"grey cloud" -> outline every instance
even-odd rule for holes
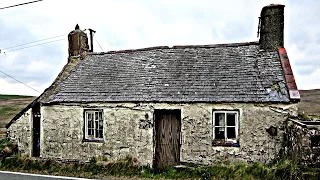
[[[48,12],[48,14],[41,14],[37,11],[26,11],[9,24],[4,23],[9,21],[0,20],[0,49],[6,47],[36,40],[65,33],[66,34],[73,29],[76,23],[80,23],[80,28],[94,28],[97,32],[96,36],[105,51],[123,49],[129,49],[141,47],[164,45],[195,44],[208,44],[228,42],[253,41],[258,40],[256,37],[258,17],[262,6],[261,1],[250,0],[242,1],[214,1],[210,0],[194,1],[177,0],[173,1],[152,1],[147,0],[135,1],[110,1],[110,6],[106,6],[104,11],[94,12],[88,12],[71,17],[66,14],[75,14],[79,11],[77,6],[75,11],[65,12]],[[307,3],[303,1],[289,1],[285,9],[286,25],[285,23],[286,48],[296,45],[302,59],[293,56],[296,52],[289,53],[293,68],[298,73],[294,76],[309,75],[320,67],[320,58],[318,52],[320,48],[320,21],[316,21],[319,14],[320,1],[314,1]],[[66,40],[10,53],[5,56],[0,53],[0,66],[2,70],[24,82],[34,81],[38,84],[48,83],[53,80],[67,61],[67,36],[63,36]],[[48,69],[30,71],[26,70],[32,62],[39,62],[49,65]],[[33,33],[40,27],[44,28],[41,36]],[[99,9],[98,5],[104,3],[98,2],[88,5]],[[53,2],[48,1],[38,5],[45,6]],[[95,43],[95,50],[100,52],[100,47]],[[13,62],[14,66],[9,66],[8,60]],[[124,7],[115,11],[114,7]],[[0,78],[6,78],[6,76],[0,74]],[[88,7],[78,7],[82,10]],[[81,2],[75,5],[80,6]],[[88,15],[93,16],[88,19]]]
[[[52,77],[52,73],[58,74],[56,72],[61,70],[55,70],[55,69],[51,71],[45,70],[36,73],[34,72],[27,71],[27,67],[30,66],[31,61],[41,61],[45,63],[49,63],[52,68],[56,67],[61,64],[62,58],[61,60],[62,49],[61,51],[62,43],[60,42],[56,42],[51,44],[47,44],[29,48],[13,51],[15,48],[10,49],[6,49],[4,48],[22,44],[27,42],[31,42],[40,39],[30,32],[28,28],[22,25],[16,24],[10,24],[10,25],[3,23],[0,19],[0,24],[1,34],[0,38],[1,40],[0,45],[0,49],[3,48],[2,52],[6,52],[6,56],[4,53],[0,54],[0,60],[1,70],[6,73],[10,75],[23,82],[36,81],[37,84],[41,84],[46,82]],[[10,82],[14,82],[16,81],[0,73],[0,78],[4,78]],[[16,48],[21,48],[25,46],[17,47]],[[65,63],[68,60],[64,59]],[[18,55],[15,57],[16,53]]]

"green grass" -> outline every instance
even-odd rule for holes
[[[193,167],[188,167],[184,169],[178,169],[171,168],[165,171],[154,171],[149,167],[143,166],[139,166],[133,162],[135,162],[132,157],[128,157],[114,161],[99,161],[99,158],[92,158],[89,163],[74,162],[70,163],[63,163],[52,160],[33,159],[26,157],[21,157],[16,155],[6,158],[0,165],[0,170],[6,170],[27,172],[77,177],[96,178],[121,177],[149,178],[154,179],[226,179],[243,180],[261,179],[266,180],[293,179],[291,180],[300,179],[316,180],[320,175],[320,169],[314,168],[302,168],[291,161],[287,160],[283,160],[268,164],[256,163],[244,163],[216,164],[209,166],[200,165]]]
[[[8,95],[0,94],[0,100],[6,100],[13,99],[26,98],[30,98],[34,96],[17,95]]]
[[[15,108],[11,106],[3,106],[5,107],[0,107],[0,114],[1,116],[5,115],[10,114],[10,112],[15,110]]]

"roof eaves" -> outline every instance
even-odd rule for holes
[[[179,101],[177,100],[173,101],[163,100],[149,100],[151,101],[145,100],[115,100],[97,101],[80,101],[82,100],[74,101],[64,101],[58,100],[56,101],[52,101],[44,103],[43,104],[44,106],[55,105],[62,103],[80,103],[84,104],[93,103],[126,103],[130,102],[135,103],[253,103],[272,104],[276,104],[280,103],[283,104],[288,104],[291,102],[285,101],[280,101],[282,100],[276,101],[258,101],[260,100],[254,101],[246,101],[242,100],[232,101],[219,101],[209,100],[205,101],[195,100],[191,101],[183,100]]]

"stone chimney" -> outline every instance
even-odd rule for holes
[[[285,46],[284,45],[284,5],[275,4],[271,4],[271,5],[263,7],[261,12],[259,24],[260,40],[259,38],[260,48],[269,51],[277,50],[277,48]]]
[[[89,49],[88,40],[87,34],[81,30],[80,29],[78,23],[75,28],[76,29],[72,31],[68,34],[69,50],[69,58],[73,56],[79,56],[82,58],[84,58]]]

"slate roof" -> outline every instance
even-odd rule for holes
[[[214,45],[190,46],[158,47],[134,50],[114,51],[103,53],[94,53],[90,54],[83,60],[71,71],[70,76],[60,83],[60,89],[56,94],[52,95],[46,103],[70,102],[290,102],[278,51],[268,51],[260,50],[258,42],[252,42],[248,43],[239,43]]]

